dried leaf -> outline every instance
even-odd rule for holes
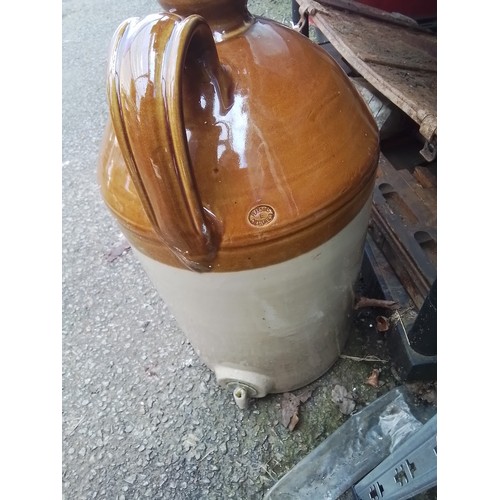
[[[341,412],[346,415],[350,415],[355,408],[356,404],[351,393],[349,393],[345,387],[340,385],[335,385],[332,391],[332,399],[334,403],[338,405]]]
[[[437,387],[435,382],[415,382],[413,383],[407,384],[408,389],[414,394],[416,398],[424,402],[432,405],[436,405],[437,401]]]
[[[305,403],[311,397],[313,390],[314,389],[305,389],[296,394],[296,396],[299,400],[301,403]]]
[[[293,394],[289,393],[285,393],[281,402],[281,422],[284,427],[288,427],[291,420],[293,416],[297,413],[300,402]]]
[[[299,418],[296,412],[292,415],[292,417],[288,426],[288,430],[293,431],[299,421]]]
[[[283,394],[281,405],[281,423],[291,431],[295,428],[299,420],[298,413],[300,404],[306,402],[311,396],[313,391],[310,389],[306,389],[296,394],[288,393]]]
[[[375,319],[375,327],[377,331],[377,332],[382,333],[388,331],[390,327],[390,323],[389,319],[384,316],[377,316]]]
[[[130,243],[126,240],[124,240],[109,251],[107,255],[107,260],[108,262],[112,262],[129,250],[131,248]]]
[[[379,378],[380,370],[375,368],[376,369],[373,369],[370,375],[366,381],[364,382],[367,384],[375,388],[379,388]]]
[[[369,307],[373,307],[384,308],[394,310],[398,308],[398,302],[389,300],[376,299],[364,297],[360,297],[355,304],[354,309],[359,309]]]

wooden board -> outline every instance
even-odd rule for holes
[[[311,0],[296,0],[301,9],[308,9],[310,19],[321,31],[333,46],[352,67],[379,91],[417,123],[424,138],[429,141],[433,140],[437,132],[437,40],[434,34],[384,21],[370,18],[355,13],[333,8]]]

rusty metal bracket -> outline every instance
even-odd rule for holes
[[[423,148],[420,151],[420,153],[426,161],[431,162],[435,160],[437,155],[437,139],[435,135],[430,141],[426,141]]]
[[[319,6],[319,10],[325,13],[328,13],[322,9],[320,5],[316,4],[313,0],[305,0],[299,5],[298,10],[300,17],[297,24],[292,24],[292,28],[296,31],[302,33],[305,27],[308,23],[308,16],[310,15],[314,16],[317,12]]]
[[[437,154],[437,120],[435,115],[431,114],[426,114],[422,111],[418,111],[417,115],[420,120],[420,125],[419,132],[426,140],[423,148],[419,153],[429,162],[434,161]]]

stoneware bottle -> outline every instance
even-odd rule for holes
[[[369,111],[346,75],[327,53],[304,36],[276,22],[250,15],[245,0],[161,0],[162,13],[127,20],[118,27],[111,44],[108,77],[109,124],[105,132],[98,173],[103,198],[153,283],[203,362],[215,372],[218,383],[231,389],[238,405],[244,407],[249,398],[298,389],[323,375],[337,359],[349,334],[355,284],[360,268],[379,152],[377,127]]]

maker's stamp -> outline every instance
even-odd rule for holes
[[[248,221],[254,226],[261,227],[269,224],[275,219],[276,215],[274,208],[269,205],[262,204],[255,207],[249,212],[248,217]]]

